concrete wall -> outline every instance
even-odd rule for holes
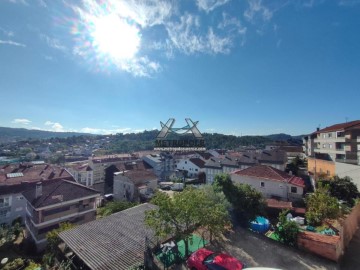
[[[335,162],[335,174],[339,176],[339,177],[343,177],[348,176],[352,178],[354,183],[357,185],[359,190],[360,190],[360,165],[355,165],[337,162]]]
[[[340,234],[342,242],[342,245],[343,249],[347,249],[346,248],[353,237],[356,231],[358,230],[360,222],[360,204],[357,204],[353,209],[351,212],[345,219],[341,220],[341,225]]]
[[[315,173],[315,166],[317,175],[323,174],[327,174],[331,177],[335,175],[335,162],[331,161],[324,160],[311,158],[309,156],[308,161],[308,171],[314,173]]]
[[[195,177],[201,172],[206,170],[199,167],[193,163],[188,159],[180,159],[177,165],[177,169],[181,170],[185,170],[188,171],[188,176],[191,177]]]

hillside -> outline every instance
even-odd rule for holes
[[[83,133],[67,132],[57,132],[47,131],[37,130],[33,130],[22,128],[18,128],[0,127],[0,142],[11,142],[30,139],[47,139],[56,137],[59,138],[65,138],[74,136],[78,136],[85,135],[92,136],[92,134]]]

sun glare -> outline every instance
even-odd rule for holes
[[[93,20],[93,31],[91,35],[93,39],[93,44],[100,52],[108,55],[116,60],[130,60],[135,56],[139,49],[141,39],[138,27],[135,25],[130,23],[126,20],[121,18],[114,14],[103,16],[104,17],[99,17]]]

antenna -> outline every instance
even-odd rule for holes
[[[348,122],[348,117],[345,117],[346,123]]]

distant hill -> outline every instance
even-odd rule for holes
[[[292,136],[288,134],[280,133],[278,134],[273,134],[265,136],[267,138],[273,141],[285,141],[292,144],[302,145],[302,139],[303,135]]]
[[[93,134],[84,133],[68,132],[57,132],[47,131],[37,130],[33,130],[22,128],[18,128],[0,127],[0,142],[10,142],[31,139],[47,139],[56,137],[59,138],[65,138],[75,136],[87,135],[88,136],[93,136]]]

